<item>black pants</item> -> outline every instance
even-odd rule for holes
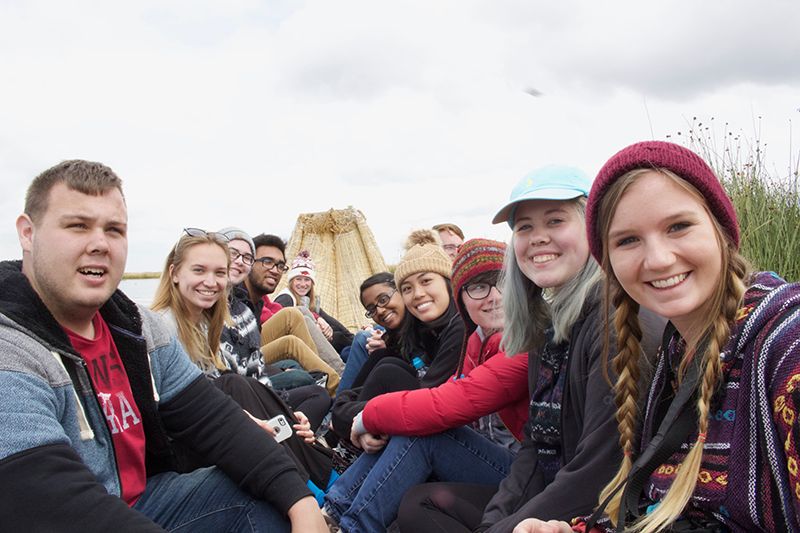
[[[284,415],[291,425],[298,422],[292,411],[301,410],[311,419],[311,415],[303,409],[297,409],[283,401],[277,392],[255,380],[232,373],[227,373],[214,380],[214,384],[233,399],[244,409],[256,418],[269,419],[280,414]],[[304,478],[309,478],[319,487],[324,489],[327,485],[332,468],[332,457],[330,451],[316,443],[308,444],[300,437],[293,433],[291,437],[280,443],[294,460]],[[303,407],[307,401],[309,406],[318,402],[316,392],[310,389],[304,397],[299,394],[297,399]],[[326,411],[331,401],[325,390],[314,385],[310,386],[321,390],[327,402]],[[316,428],[322,419],[318,418]],[[293,390],[304,389],[309,387],[301,387]]]
[[[427,483],[413,487],[407,492],[402,501],[399,509],[397,523],[401,532],[417,533],[428,532],[455,533],[461,532],[470,533],[480,525],[485,507],[497,491],[498,486],[460,483]]]
[[[280,391],[286,396],[286,403],[295,411],[301,411],[308,417],[312,431],[316,432],[330,409],[332,401],[326,389],[317,385],[307,385],[284,391]]]
[[[396,359],[402,361],[396,354],[386,349],[379,349],[369,355],[353,382],[352,388],[358,388],[363,386],[369,376],[378,364],[385,360]]]
[[[366,401],[384,393],[406,390],[414,390],[420,387],[416,369],[404,360],[396,357],[385,357],[376,363],[364,381],[363,387],[359,395],[359,400]]]

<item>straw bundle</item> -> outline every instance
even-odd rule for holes
[[[297,222],[287,245],[286,258],[289,264],[301,250],[308,250],[316,266],[315,292],[320,298],[320,307],[353,331],[370,322],[365,316],[359,297],[359,287],[362,281],[374,273],[386,270],[386,264],[363,214],[350,206],[346,209],[299,215]],[[276,291],[286,288],[287,281],[284,276]]]

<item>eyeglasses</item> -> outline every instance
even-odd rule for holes
[[[210,237],[220,242],[227,243],[231,240],[224,234],[216,232],[208,232],[205,230],[198,228],[184,228],[183,231],[185,234],[191,237]]]
[[[384,293],[380,295],[377,299],[376,303],[373,305],[366,306],[366,310],[365,317],[369,318],[373,318],[377,312],[378,308],[384,308],[388,304],[392,297],[397,291],[397,289],[393,289],[390,293]]]
[[[240,258],[245,265],[250,266],[254,264],[255,260],[254,256],[249,253],[242,253],[231,245],[230,250],[231,263]]]
[[[285,272],[289,270],[289,267],[287,266],[285,261],[277,261],[270,257],[262,257],[254,259],[254,262],[259,264],[263,268],[266,270],[277,268],[277,270],[281,272]]]
[[[481,300],[487,298],[492,288],[496,288],[499,293],[502,293],[501,287],[495,283],[481,282],[468,284],[464,288],[464,290],[471,299],[476,300]]]

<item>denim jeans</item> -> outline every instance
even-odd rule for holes
[[[366,348],[366,342],[371,336],[369,332],[365,330],[361,330],[355,334],[354,339],[351,345],[347,361],[336,392],[351,389],[355,379],[360,371],[369,354]]]
[[[497,445],[467,427],[462,427],[429,437],[413,437],[393,436],[383,451],[377,454],[362,454],[354,464],[350,466],[334,484],[326,496],[325,508],[329,515],[336,519],[344,532],[351,533],[382,531],[395,519],[402,498],[408,489],[433,477],[437,480],[467,483],[497,484],[508,475],[514,454],[507,449]]]
[[[242,490],[220,470],[215,467],[199,469],[187,474],[167,472],[148,477],[145,491],[133,507],[168,531],[185,533],[194,532],[271,532],[290,532],[289,520],[266,501],[257,500]]]

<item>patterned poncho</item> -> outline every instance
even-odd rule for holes
[[[722,355],[722,380],[712,400],[709,424],[698,481],[685,515],[691,517],[712,516],[734,531],[800,531],[800,484],[797,440],[800,436],[796,412],[800,404],[800,285],[787,283],[770,272],[755,274]],[[684,344],[676,333],[660,354],[648,393],[641,434],[640,452],[653,437],[660,422],[657,415],[665,411],[656,404],[663,388],[672,386],[670,377],[683,354]],[[671,485],[678,467],[697,438],[696,428],[676,453],[654,471],[644,488],[645,506],[659,502]],[[610,523],[604,520],[600,529],[610,529]]]

